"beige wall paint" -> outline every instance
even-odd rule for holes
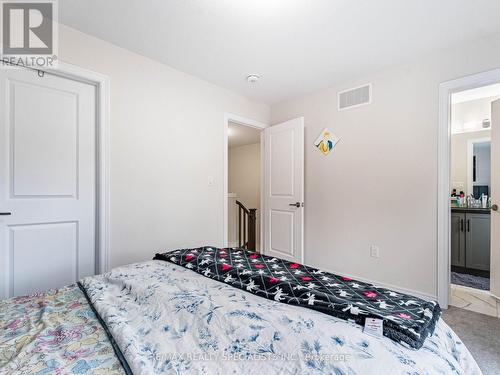
[[[456,188],[457,192],[464,191],[466,195],[473,193],[468,191],[467,170],[467,145],[469,140],[483,138],[491,138],[491,130],[484,130],[486,131],[481,131],[457,134],[453,134],[451,137],[451,189]]]
[[[271,110],[272,124],[301,116],[305,117],[305,263],[345,274],[356,276],[432,296],[437,295],[437,158],[439,83],[452,79],[500,67],[500,35],[435,53],[410,63],[398,66],[293,100],[273,105]],[[367,83],[373,83],[373,104],[341,112],[337,111],[337,91]],[[312,144],[323,127],[328,127],[342,139],[330,156],[324,157]],[[380,258],[370,258],[369,253],[370,243],[380,246]]]
[[[452,133],[458,133],[464,131],[464,124],[476,124],[476,127],[471,130],[478,130],[482,129],[482,120],[491,119],[491,103],[498,98],[496,97],[492,97],[490,98],[484,98],[476,100],[454,104],[452,106],[451,118],[452,126]]]
[[[111,182],[111,267],[151,259],[156,252],[175,248],[208,244],[223,245],[223,180],[224,114],[228,112],[266,123],[269,118],[269,106],[250,101],[229,91],[103,41],[61,25],[59,32],[59,56],[62,61],[101,73],[109,76],[111,81],[111,148],[110,152]],[[209,175],[214,178],[214,186],[208,186]]]
[[[257,218],[256,243],[260,244],[260,225],[261,209],[260,205],[261,175],[261,157],[260,142],[253,144],[229,148],[228,157],[228,187],[230,193],[236,193],[238,197],[237,199],[248,208],[257,208]]]

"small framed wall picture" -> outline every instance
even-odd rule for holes
[[[324,155],[328,155],[334,148],[337,143],[339,142],[340,138],[339,138],[332,132],[329,129],[325,128],[320,134],[314,143],[314,144]]]

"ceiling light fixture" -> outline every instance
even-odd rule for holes
[[[247,82],[251,84],[256,83],[260,80],[260,76],[256,74],[251,74],[247,76]]]

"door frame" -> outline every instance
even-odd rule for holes
[[[450,286],[450,277],[451,273],[450,268],[451,245],[450,236],[450,204],[449,200],[451,181],[450,165],[451,159],[450,153],[451,145],[451,94],[462,91],[500,83],[500,69],[496,69],[489,71],[480,73],[444,82],[439,85],[439,115],[438,138],[438,172],[437,245],[438,252],[437,257],[437,299],[442,308],[448,309]]]
[[[267,124],[241,116],[230,113],[224,113],[223,140],[223,238],[222,247],[228,247],[228,195],[229,191],[228,186],[228,133],[229,121],[240,125],[250,127],[256,129],[261,130],[260,138],[261,166],[260,172],[261,176],[260,211],[262,211],[263,204],[264,180],[264,159],[263,157],[265,148],[264,143],[263,130],[269,126]],[[263,243],[264,215],[260,212],[260,251],[264,253]]]
[[[92,85],[96,88],[96,205],[96,223],[95,232],[96,243],[95,270],[96,274],[107,272],[110,267],[110,153],[110,81],[109,77],[100,73],[78,66],[59,61],[56,68],[44,70],[42,69],[36,69],[45,73],[80,82]]]

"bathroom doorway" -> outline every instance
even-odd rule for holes
[[[491,207],[491,104],[500,97],[500,85],[494,85],[453,93],[451,97],[451,190],[450,195],[451,237],[451,287],[453,295],[457,286],[490,291]]]
[[[439,225],[438,296],[439,302],[446,308],[447,304],[493,316],[498,316],[498,302],[494,296],[496,283],[494,276],[500,270],[495,270],[494,259],[496,255],[494,239],[498,212],[496,190],[495,171],[499,168],[494,161],[495,150],[500,147],[500,140],[495,134],[500,131],[499,120],[494,113],[494,108],[500,101],[500,71],[494,71],[489,80],[470,77],[446,83],[441,86],[441,115],[447,105],[448,109],[447,119],[442,115],[440,125],[448,125],[447,146],[449,169],[442,169],[444,157],[440,153],[440,188],[447,185],[446,197],[441,189],[439,223],[444,225]],[[440,152],[444,147],[443,134],[440,133]]]

